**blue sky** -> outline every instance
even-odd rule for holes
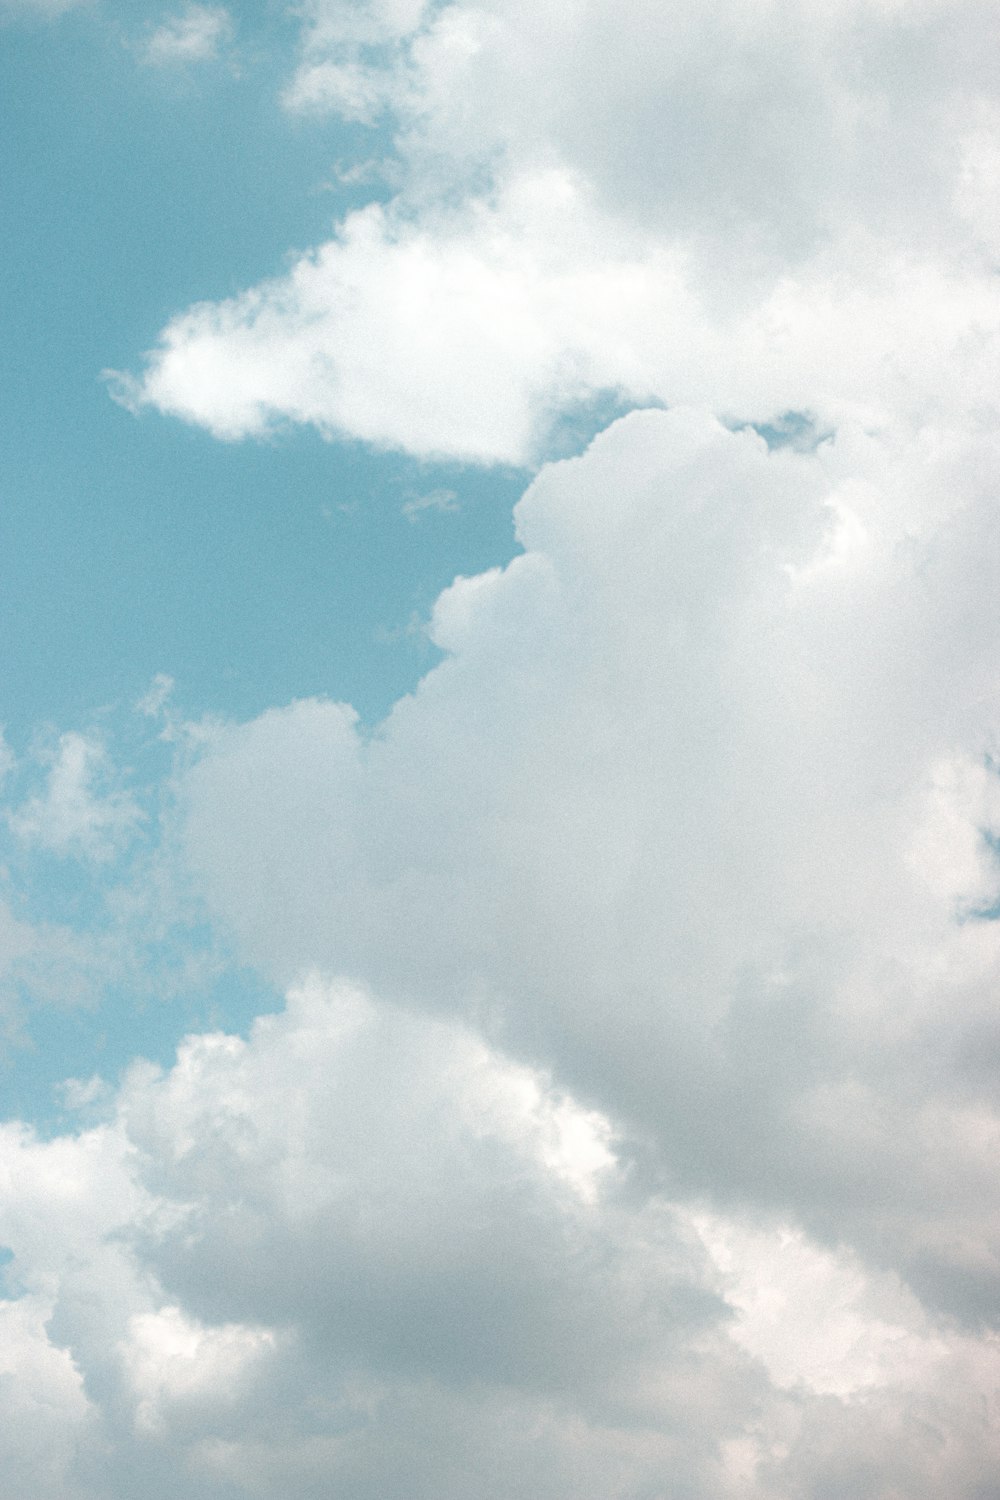
[[[987,1500],[1000,1465],[997,1202],[1000,763],[998,584],[1000,133],[992,3],[696,0],[304,0],[289,6],[0,0],[0,1465],[22,1500],[302,1500],[337,1493],[359,1500],[830,1500]]]
[[[377,130],[290,119],[277,102],[280,65],[273,53],[292,23],[250,9],[239,18],[245,45],[238,74],[221,62],[185,70],[142,67],[134,49],[150,21],[139,7],[114,21],[81,10],[52,25],[7,22],[3,55],[4,308],[3,601],[5,720],[10,738],[23,744],[39,723],[72,724],[98,707],[139,698],[156,672],[172,674],[188,711],[249,715],[274,702],[317,691],[347,697],[369,717],[379,717],[426,664],[406,628],[452,576],[508,559],[513,549],[509,512],[524,475],[429,464],[288,430],[261,444],[228,447],[152,414],[138,422],[109,400],[102,370],[127,366],[153,342],[166,319],[191,301],[227,294],[282,267],[290,249],[322,239],[359,194],[335,183],[334,168],[387,148]],[[402,512],[407,500],[443,489],[456,492],[454,512],[425,511],[415,525]]]
[[[140,6],[112,19],[85,9],[48,24],[18,17],[5,24],[0,91],[4,100],[3,367],[2,547],[3,719],[8,745],[21,756],[52,732],[98,723],[132,741],[124,753],[149,760],[150,747],[129,719],[157,674],[170,675],[185,714],[249,717],[270,705],[313,694],[344,698],[373,723],[424,673],[435,654],[419,628],[437,594],[454,576],[506,561],[514,551],[510,512],[525,472],[429,462],[290,429],[249,445],[226,444],[152,413],[138,420],[110,399],[103,371],[131,363],[171,314],[192,300],[229,293],[285,264],[290,246],[314,243],[357,200],[359,189],[338,183],[335,169],[392,148],[384,132],[351,124],[293,120],[279,106],[280,62],[293,22],[251,7],[240,15],[241,63],[208,62],[202,69],[144,67],[137,51],[154,21]],[[243,1023],[273,997],[245,971],[217,975],[197,993],[143,1002],[111,987],[80,1011],[43,1007],[28,1017],[3,1079],[8,1110],[42,1122],[59,1106],[53,1085],[81,1068],[114,1074],[139,1051],[165,1059],[197,1019]],[[105,923],[101,882],[56,858],[19,873],[21,907],[41,919]]]

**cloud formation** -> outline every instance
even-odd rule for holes
[[[232,439],[290,420],[427,455],[525,463],[541,451],[553,412],[567,401],[611,389],[636,402],[700,403],[726,417],[766,421],[789,409],[880,425],[943,419],[996,403],[997,96],[995,73],[984,63],[995,7],[958,3],[900,7],[872,1],[819,6],[629,4],[570,7],[494,0],[488,5],[313,6],[290,103],[365,118],[386,107],[395,126],[404,186],[395,199],[348,215],[333,238],[279,276],[227,301],[196,306],[169,323],[142,376],[119,385],[123,399],[174,413]]]
[[[995,1436],[971,1411],[987,1377],[980,1345],[928,1327],[907,1294],[779,1232],[746,1232],[639,1194],[605,1120],[577,1106],[540,1073],[509,1063],[459,1025],[407,1014],[348,987],[310,981],[291,994],[286,1013],[258,1021],[248,1042],[218,1034],[189,1038],[170,1072],[136,1065],[107,1124],[45,1143],[9,1126],[0,1134],[1,1236],[12,1248],[3,1358],[13,1358],[23,1378],[0,1385],[2,1454],[25,1496],[125,1500],[140,1482],[148,1495],[305,1497],[331,1485],[361,1496],[412,1493],[462,1500],[473,1476],[491,1498],[683,1492],[698,1497],[817,1495],[864,1472],[872,1495],[947,1493],[970,1498],[996,1456]],[[725,1304],[741,1266],[758,1302],[750,1317]],[[810,1298],[795,1320],[800,1348],[780,1347],[787,1299]],[[865,1298],[877,1297],[884,1320],[856,1338]],[[943,1447],[936,1430],[959,1417]]]
[[[370,737],[343,705],[304,701],[224,732],[186,781],[188,849],[212,904],[250,959],[286,980],[309,964],[353,975],[405,1003],[465,1016],[655,1143],[656,1167],[679,1193],[782,1212],[830,1244],[846,1243],[903,1277],[928,1306],[973,1326],[994,1323],[1000,1277],[995,1245],[997,1106],[990,1065],[998,957],[1000,786],[996,773],[995,438],[903,449],[855,431],[802,453],[680,409],[630,415],[605,432],[582,458],[544,468],[516,510],[524,553],[503,570],[457,581],[437,602],[431,635],[448,656]]]
[[[289,994],[248,1036],[191,1035],[168,1070],[137,1062],[117,1089],[81,1080],[65,1094],[101,1121],[45,1140],[12,1123],[0,1135],[0,1239],[11,1248],[0,1309],[24,1382],[0,1385],[0,1444],[27,1500],[352,1496],[568,1500],[664,1495],[731,1500],[984,1500],[998,1473],[1000,816],[997,187],[996,6],[953,0],[698,4],[314,2],[305,7],[286,108],[390,125],[396,140],[397,195],[347,216],[331,240],[248,292],[181,312],[121,395],[238,440],[293,421],[423,456],[537,465],[516,515],[520,555],[442,592],[428,628],[443,658],[374,730],[340,702],[301,700],[241,724],[165,725],[163,743],[178,747],[165,845],[238,955]],[[9,820],[22,845],[110,862],[139,816],[93,739],[64,735],[43,789]],[[539,463],[559,413],[610,391],[633,410],[567,462]],[[31,934],[12,916],[2,929],[13,966],[26,962]],[[142,712],[165,715],[165,676]]]

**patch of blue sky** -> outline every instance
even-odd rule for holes
[[[299,430],[234,445],[148,412],[137,419],[111,400],[100,371],[133,366],[170,317],[198,299],[223,297],[282,269],[290,253],[326,239],[337,217],[380,194],[377,180],[342,170],[392,153],[388,131],[288,116],[279,103],[294,58],[295,23],[265,7],[235,7],[232,49],[207,64],[158,68],[142,65],[141,44],[167,12],[131,6],[72,10],[53,23],[1,22],[0,281],[8,293],[0,303],[0,720],[17,766],[5,781],[0,829],[0,895],[15,922],[39,935],[40,953],[5,974],[8,1041],[0,1057],[0,1111],[55,1130],[65,1122],[61,1081],[99,1075],[111,1084],[137,1054],[168,1064],[184,1032],[209,1027],[245,1031],[253,1016],[282,1002],[264,982],[235,967],[186,894],[156,885],[170,877],[161,846],[174,745],[158,738],[160,724],[135,709],[159,674],[173,679],[177,715],[245,718],[299,696],[324,695],[351,702],[371,725],[432,666],[436,653],[420,627],[438,593],[459,573],[475,573],[514,555],[511,507],[527,481],[524,472],[424,462]],[[52,757],[67,730],[107,744],[109,777],[141,814],[104,858],[23,838],[6,817],[44,793]]]
[[[820,425],[812,412],[788,410],[766,423],[738,424],[742,426],[749,426],[762,437],[770,449],[789,448],[801,452],[812,452],[833,435],[830,429]]]
[[[293,56],[291,24],[249,7],[235,11],[240,62],[169,70],[141,66],[135,44],[159,12],[128,11],[112,27],[88,9],[68,14],[55,25],[7,27],[0,65],[5,128],[0,143],[4,204],[0,230],[0,282],[13,291],[0,310],[0,372],[5,428],[0,458],[0,715],[13,742],[23,745],[42,721],[65,729],[101,707],[134,699],[158,671],[173,675],[186,710],[245,716],[294,697],[322,692],[352,701],[366,719],[378,719],[427,667],[425,649],[406,626],[454,575],[503,561],[515,550],[509,513],[525,476],[423,463],[294,430],[262,442],[228,445],[150,413],[137,420],[112,402],[99,376],[103,368],[132,366],[170,316],[200,298],[222,297],[282,269],[290,252],[328,238],[334,220],[378,189],[342,182],[336,164],[386,155],[392,143],[383,129],[290,118],[278,101]],[[448,489],[457,495],[454,509],[413,524],[401,512],[411,495]],[[286,46],[267,34],[283,26]]]
[[[300,696],[328,696],[351,703],[371,726],[434,664],[437,654],[422,627],[438,594],[458,574],[480,573],[516,552],[511,511],[529,476],[522,470],[427,462],[290,427],[264,439],[230,444],[149,411],[136,418],[111,400],[101,370],[132,367],[171,316],[199,299],[224,297],[281,270],[292,252],[327,239],[337,218],[380,192],[363,163],[392,155],[389,130],[289,116],[279,101],[294,59],[295,26],[265,7],[235,7],[231,45],[215,61],[159,69],[142,64],[141,45],[166,12],[128,5],[113,15],[97,6],[67,13],[55,24],[6,24],[0,58],[2,215],[0,219],[0,366],[4,430],[0,456],[0,719],[17,766],[6,780],[0,832],[0,894],[13,920],[40,934],[41,955],[6,975],[9,1042],[0,1063],[0,1110],[57,1129],[64,1123],[61,1080],[99,1075],[111,1084],[136,1054],[168,1064],[183,1033],[201,1027],[245,1030],[254,1015],[282,1003],[262,980],[234,967],[192,899],[176,889],[160,841],[170,821],[169,784],[176,743],[159,738],[161,723],[136,707],[158,677],[172,679],[172,710],[180,719],[245,718]],[[43,795],[60,736],[70,730],[106,746],[111,788],[138,809],[123,838],[98,854],[17,834],[16,812]],[[568,457],[631,405],[611,390],[573,403],[553,418],[543,457]]]
[[[50,794],[50,776],[60,753],[60,738],[53,729],[37,730],[6,774],[0,825],[0,863],[9,901],[16,900],[22,914],[34,922],[95,925],[106,915],[108,892],[135,875],[138,865],[148,861],[155,848],[169,796],[169,779],[177,749],[161,733],[160,723],[138,709],[119,712],[108,710],[91,714],[72,730],[104,753],[81,786],[86,802],[106,807],[108,797],[121,799],[125,806],[119,831],[112,826],[92,851],[69,825],[63,841],[46,838],[46,832],[24,827],[26,812],[45,803]]]
[[[178,1045],[185,1035],[217,1031],[246,1036],[255,1017],[282,1009],[284,997],[253,972],[234,966],[221,966],[212,974],[177,988],[145,989],[124,983],[104,986],[97,1003],[77,1006],[39,1005],[32,1008],[18,1037],[0,1052],[0,1118],[24,1118],[44,1137],[72,1128],[80,1117],[79,1096],[99,1106],[138,1057],[168,1068],[175,1059]],[[67,1080],[84,1087],[66,1088]]]
[[[226,445],[153,415],[135,419],[113,408],[121,432],[105,452],[46,482],[36,472],[5,511],[0,552],[0,628],[8,645],[0,666],[0,693],[9,740],[19,750],[41,720],[72,726],[98,708],[137,699],[158,672],[175,678],[178,702],[190,716],[209,711],[242,718],[294,697],[323,694],[350,701],[367,720],[379,718],[428,666],[426,644],[405,628],[453,577],[506,560],[514,551],[511,508],[525,478],[372,454],[355,445],[326,443],[310,432],[295,432],[274,442]],[[414,495],[443,489],[456,494],[453,511],[423,513],[415,526],[403,511]]]
[[[6,1033],[0,1051],[0,1116],[18,1115],[44,1130],[65,1128],[68,1119],[60,1086],[66,1079],[99,1077],[112,1086],[132,1059],[140,1055],[168,1066],[181,1036],[193,1030],[246,1031],[254,1016],[279,1007],[283,998],[262,979],[234,964],[220,935],[210,925],[172,855],[171,773],[186,754],[183,743],[163,732],[164,706],[154,715],[155,693],[144,707],[95,716],[85,728],[90,742],[104,747],[92,778],[63,800],[70,822],[53,815],[50,774],[60,743],[41,740],[7,774],[4,816],[0,818],[0,900],[6,912],[7,949],[0,957],[0,1008]],[[101,816],[108,808],[125,810],[105,831]],[[88,810],[102,839],[88,840]]]
[[[542,461],[552,461],[580,454],[595,437],[617,419],[636,409],[663,408],[665,404],[661,400],[650,399],[640,402],[615,389],[603,389],[567,403],[559,410],[551,414],[551,425],[546,435],[541,456]]]

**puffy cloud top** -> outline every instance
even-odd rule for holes
[[[858,433],[801,453],[681,410],[630,415],[602,435],[583,458],[544,468],[517,509],[524,553],[503,570],[457,581],[437,602],[431,633],[448,656],[368,739],[342,705],[305,701],[224,733],[188,780],[188,845],[212,901],[254,960],[286,978],[310,963],[359,976],[401,1000],[468,1016],[518,1051],[554,1065],[575,1089],[656,1142],[659,1165],[677,1187],[729,1207],[747,1199],[789,1213],[831,1244],[846,1240],[902,1275],[932,1305],[974,1324],[995,1319],[995,1093],[976,1051],[991,1035],[998,946],[1000,787],[996,777],[994,437],[951,448],[901,449]]]
[[[533,4],[496,0],[489,4],[312,6],[289,104],[370,119],[387,108],[396,127],[404,188],[387,207],[373,205],[346,218],[334,238],[279,277],[224,303],[198,305],[170,323],[142,378],[119,383],[124,400],[157,405],[234,438],[288,419],[421,453],[524,463],[539,452],[554,407],[611,388],[635,401],[702,402],[721,415],[763,421],[792,408],[880,425],[949,420],[996,405],[997,84],[988,59],[997,10],[979,3],[786,5]]]

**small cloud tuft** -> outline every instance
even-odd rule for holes
[[[230,15],[224,7],[193,4],[166,20],[149,35],[141,49],[142,60],[150,66],[171,66],[195,62],[211,61],[217,57],[221,48],[232,36],[233,27]]]
[[[31,798],[16,812],[8,816],[11,829],[24,843],[36,845],[60,856],[73,855],[100,860],[110,858],[133,833],[143,814],[131,794],[118,788],[102,789],[110,771],[107,754],[99,739],[73,731],[62,735],[52,759],[44,792]]]
[[[157,719],[163,717],[175,686],[174,678],[168,674],[160,672],[155,674],[146,693],[138,700],[135,706],[136,712],[146,717]]]
[[[438,488],[427,493],[421,494],[416,493],[409,496],[402,506],[402,514],[412,523],[416,523],[429,512],[453,514],[461,510],[457,495],[452,489]]]

